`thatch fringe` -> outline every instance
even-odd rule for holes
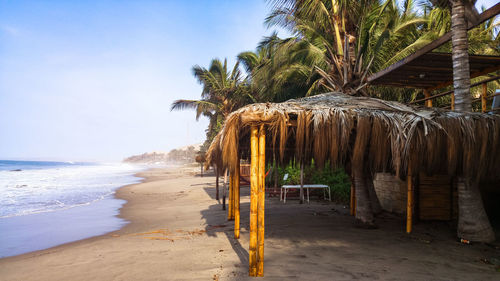
[[[423,172],[430,174],[437,172],[447,172],[452,176],[458,174],[469,177],[482,178],[500,177],[500,150],[498,146],[500,139],[500,116],[477,113],[461,113],[432,108],[414,108],[394,102],[384,101],[372,98],[347,96],[339,93],[331,93],[275,104],[253,104],[242,108],[229,115],[221,131],[214,140],[208,151],[207,165],[216,164],[235,169],[238,158],[238,149],[245,149],[248,141],[240,138],[247,135],[249,126],[253,125],[266,124],[269,146],[278,147],[280,159],[292,156],[298,161],[309,161],[312,157],[320,168],[326,161],[330,161],[332,167],[341,166],[352,160],[352,165],[366,165],[372,172],[383,171],[392,171],[404,179],[410,166],[414,175]]]

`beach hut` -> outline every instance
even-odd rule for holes
[[[349,96],[341,93],[328,93],[279,103],[265,103],[248,105],[230,114],[207,152],[207,165],[217,165],[220,170],[228,169],[230,173],[230,183],[228,219],[234,219],[235,226],[234,230],[235,238],[239,238],[239,164],[243,154],[250,157],[251,177],[249,276],[263,276],[264,224],[265,193],[264,178],[266,161],[274,152],[281,160],[293,158],[303,165],[313,159],[320,167],[328,160],[333,167],[345,166],[350,173],[354,183],[351,192],[351,207],[357,221],[362,225],[371,226],[374,222],[373,209],[379,202],[374,190],[373,177],[378,172],[390,173],[406,183],[406,206],[407,232],[411,232],[415,206],[415,196],[419,190],[419,175],[445,175],[452,180],[458,193],[467,191],[468,197],[458,196],[458,206],[466,211],[459,212],[459,236],[469,240],[490,241],[495,238],[481,202],[481,195],[477,187],[480,182],[486,180],[498,181],[500,177],[500,115],[491,114],[458,112],[426,107],[412,107],[398,103],[373,98]]]

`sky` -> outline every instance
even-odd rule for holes
[[[204,141],[208,119],[202,118],[196,123],[194,111],[170,111],[171,103],[177,99],[200,99],[201,87],[192,75],[191,68],[196,64],[207,67],[213,58],[228,59],[229,64],[233,66],[238,53],[254,49],[263,36],[271,34],[274,29],[267,29],[262,22],[271,9],[264,0],[228,1],[182,1],[118,0],[112,1],[0,0],[0,159],[87,161],[116,161],[131,155],[152,151],[163,151]],[[475,6],[491,7],[497,0],[483,0]]]

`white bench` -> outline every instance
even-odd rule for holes
[[[331,201],[331,198],[330,189],[328,185],[318,184],[305,184],[302,186],[305,190],[306,188],[307,196],[307,201],[309,204],[309,189],[323,189],[324,197],[325,201],[326,199],[326,193],[328,193],[328,200]],[[300,189],[301,185],[283,185],[281,188],[280,197],[280,201],[284,201],[286,204],[286,200],[287,190],[292,189]],[[288,174],[285,174],[283,180],[285,180],[288,178]]]

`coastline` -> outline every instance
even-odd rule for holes
[[[116,231],[48,249],[0,259],[0,277],[6,280],[255,280],[248,277],[248,260],[249,190],[245,186],[241,190],[241,239],[234,239],[233,222],[228,222],[226,213],[215,199],[215,179],[212,172],[200,177],[198,167],[155,168],[140,172],[141,182],[119,188],[115,194],[116,198],[127,200],[120,210],[119,217],[131,222]],[[499,274],[492,265],[485,264],[481,259],[500,255],[500,250],[481,244],[463,245],[454,240],[454,232],[445,224],[418,224],[411,236],[402,231],[402,221],[394,216],[378,217],[379,229],[367,230],[354,227],[353,219],[344,206],[313,199],[310,204],[299,204],[291,198],[285,205],[276,198],[268,198],[266,202],[266,235],[265,278],[276,280],[288,279],[305,280],[496,280]]]
[[[7,258],[47,249],[74,242],[102,235],[119,230],[129,222],[119,216],[120,210],[127,201],[117,197],[116,192],[126,186],[142,182],[144,178],[137,175],[146,169],[138,166],[130,173],[120,167],[117,171],[116,165],[104,164],[69,166],[56,162],[64,168],[65,176],[69,173],[78,173],[79,179],[72,182],[67,180],[60,183],[52,183],[54,177],[62,177],[58,169],[54,169],[52,161],[47,163],[49,174],[44,181],[55,185],[61,190],[60,186],[68,188],[66,193],[60,193],[57,198],[53,190],[48,196],[45,190],[48,183],[43,184],[31,192],[45,197],[30,200],[35,201],[35,206],[45,199],[49,202],[45,211],[42,207],[39,211],[20,215],[14,215],[0,218],[0,236],[2,237],[0,247],[0,258]],[[33,169],[28,168],[26,177],[32,179],[31,181],[23,182],[24,186],[33,185],[33,179],[36,174],[38,166]],[[90,176],[90,172],[94,172],[94,180],[85,179],[85,173]],[[60,204],[50,209],[54,201]],[[101,190],[95,187],[100,185]],[[75,187],[81,192],[77,193]],[[89,184],[88,189],[84,184]],[[90,168],[95,170],[89,172]]]
[[[86,206],[71,208],[70,209],[58,211],[61,212],[76,210],[78,209],[77,213],[85,212],[85,210],[78,210],[80,208],[93,209],[101,203],[121,206],[117,208],[117,214],[112,215],[112,216],[121,220],[119,228],[111,231],[106,231],[103,233],[95,235],[85,236],[80,239],[72,239],[68,242],[58,243],[53,246],[38,250],[30,251],[15,255],[3,257],[0,257],[0,261],[4,259],[9,259],[19,257],[37,255],[37,253],[43,254],[42,252],[48,251],[49,252],[53,249],[63,248],[93,240],[108,236],[118,232],[132,222],[122,215],[122,212],[126,204],[129,203],[129,200],[134,200],[129,196],[120,196],[120,190],[132,186],[139,185],[148,181],[148,179],[145,173],[157,169],[170,169],[166,168],[151,167],[133,174],[132,176],[138,178],[138,182],[118,187],[113,193],[112,198],[104,199]],[[29,215],[31,216],[35,216],[51,214],[51,212],[46,213],[40,213]],[[106,201],[115,201],[111,203],[107,203]],[[20,217],[13,217],[14,219],[18,219]]]

